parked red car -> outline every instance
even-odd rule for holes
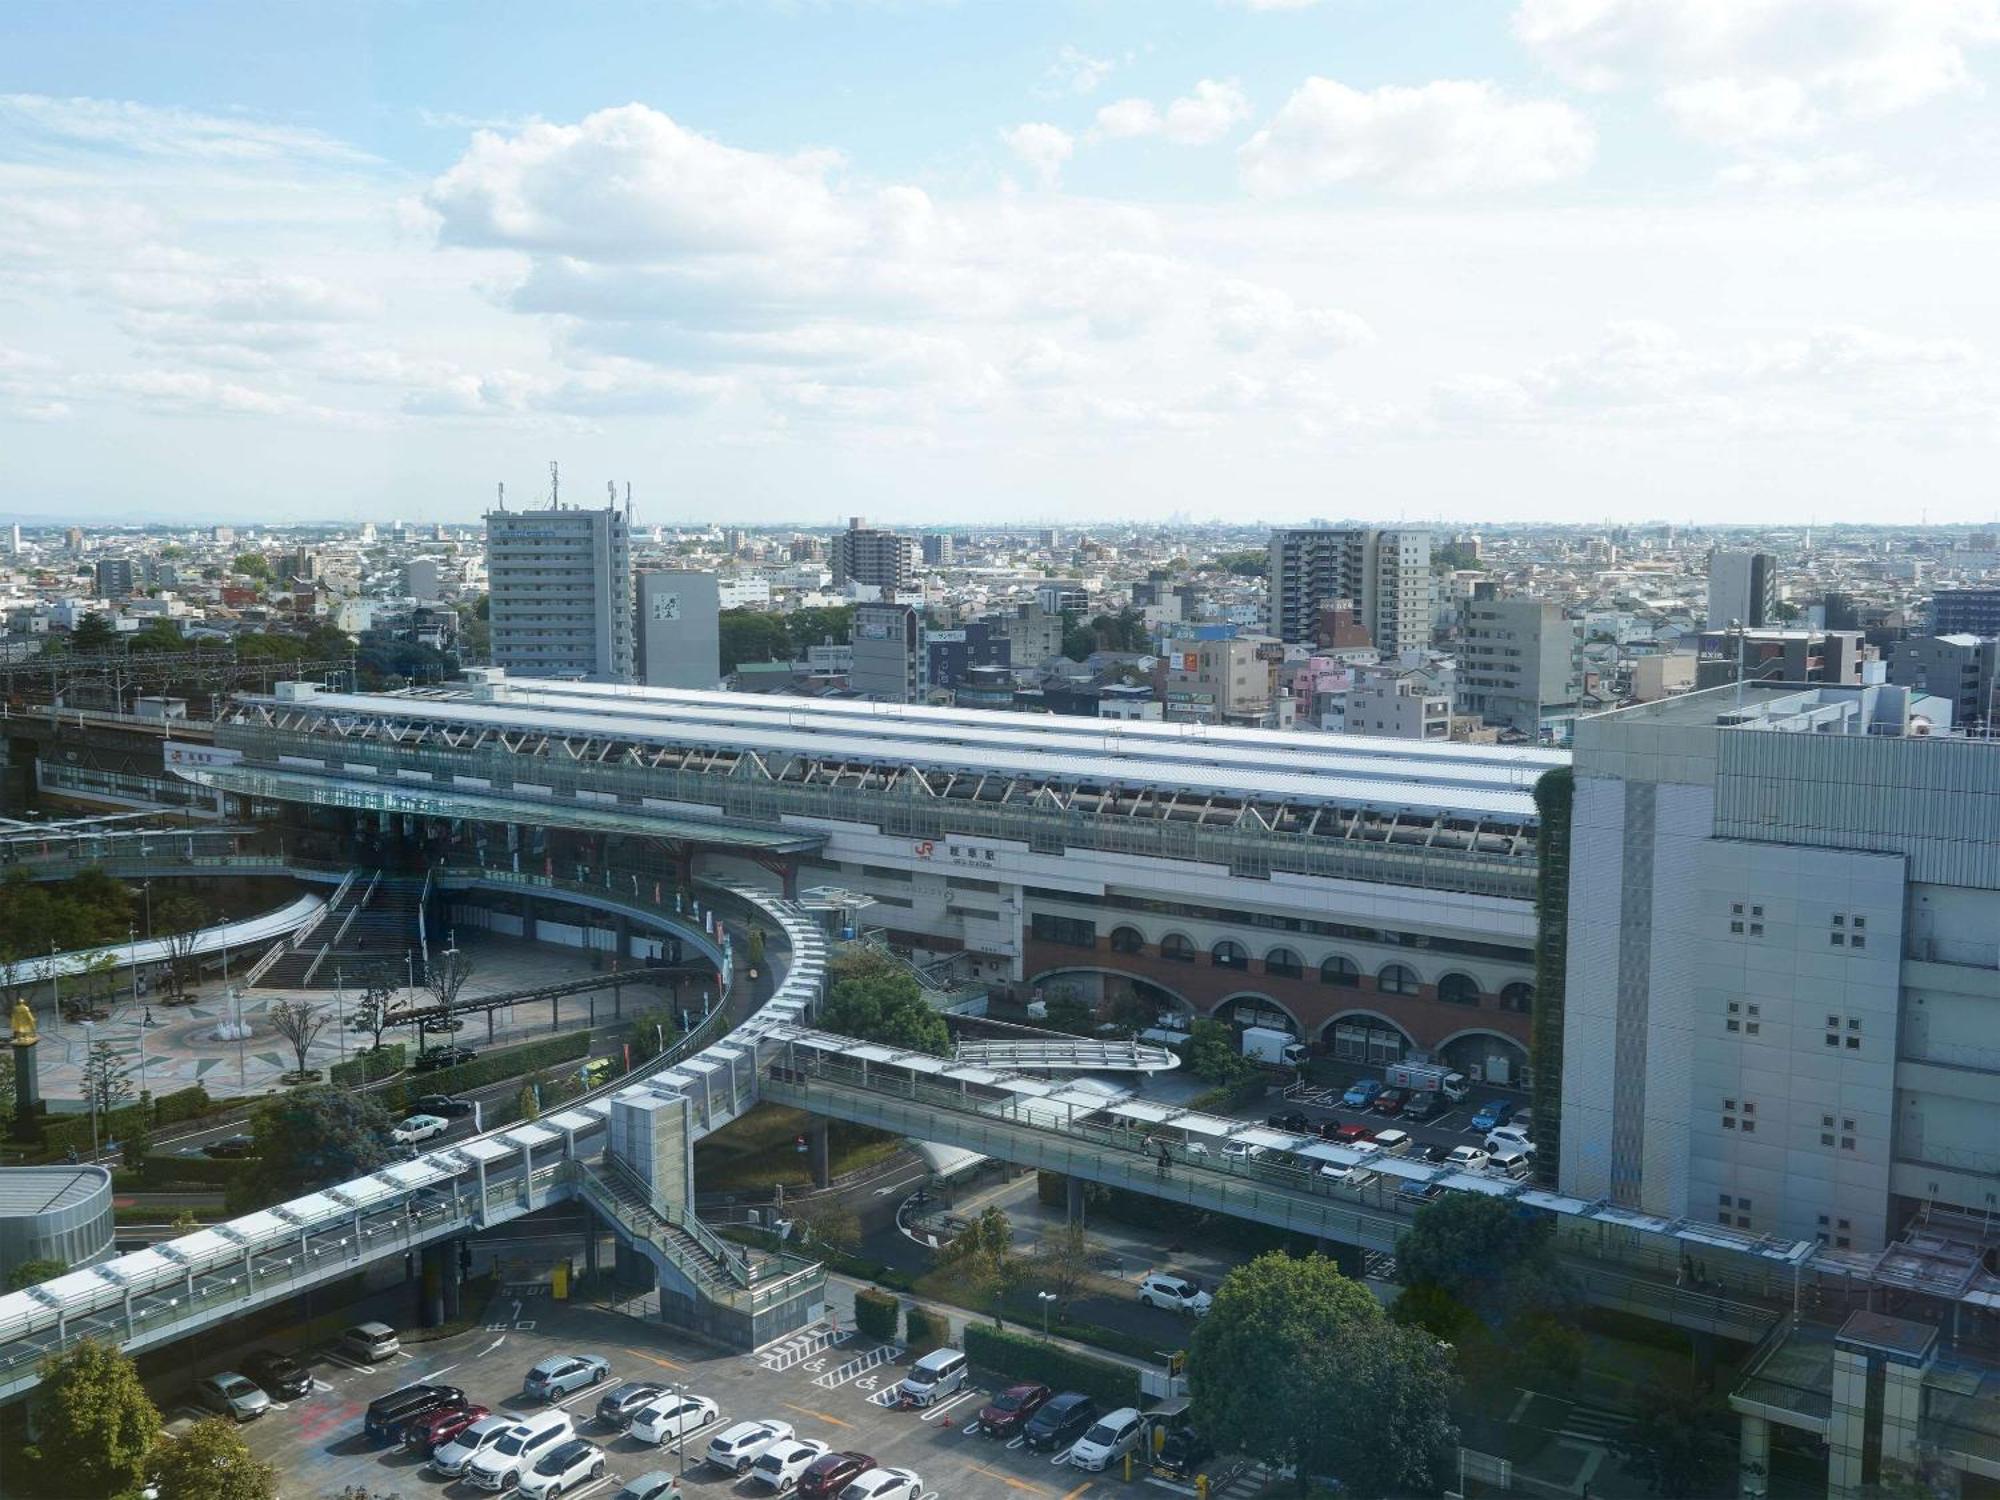
[[[876,1461],[868,1455],[850,1451],[830,1453],[817,1460],[805,1470],[797,1482],[795,1494],[801,1500],[832,1500],[852,1481],[876,1467]]]
[[[1354,1145],[1374,1139],[1371,1128],[1355,1123],[1337,1123],[1329,1120],[1321,1127],[1322,1138],[1339,1144]]]
[[[1409,1090],[1391,1087],[1377,1095],[1372,1105],[1374,1112],[1386,1117],[1394,1117],[1402,1113],[1409,1099]]]
[[[1028,1420],[1052,1395],[1050,1388],[1041,1384],[1024,1383],[1010,1386],[999,1393],[994,1400],[979,1410],[977,1419],[982,1433],[992,1438],[1010,1438],[1018,1434]]]
[[[405,1443],[411,1450],[428,1456],[452,1440],[468,1427],[491,1414],[489,1408],[474,1403],[439,1411],[413,1421],[405,1430]]]

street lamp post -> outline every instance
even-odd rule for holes
[[[136,924],[128,924],[128,962],[130,973],[130,986],[132,1003],[136,1007],[138,1003],[138,962],[136,950]]]
[[[150,942],[153,937],[153,928],[150,904],[150,888],[151,882],[150,879],[141,882],[144,900],[145,922],[148,939]],[[144,850],[142,844],[142,855]]]
[[[92,1162],[95,1163],[100,1152],[98,1118],[98,1084],[91,1074],[95,1036],[95,1023],[86,1019],[82,1024],[86,1041],[86,1059],[84,1067],[84,1084],[90,1108],[92,1131]]]
[[[1039,1291],[1036,1295],[1042,1306],[1045,1341],[1050,1338],[1050,1328],[1049,1323],[1051,1305],[1058,1300],[1057,1294],[1047,1291]]]

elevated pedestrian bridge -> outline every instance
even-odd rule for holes
[[[1177,1069],[1181,1058],[1168,1048],[1122,1039],[1051,1039],[1041,1040],[960,1041],[955,1048],[955,1061],[965,1066],[991,1070],[1041,1072],[1133,1072],[1147,1074]]]

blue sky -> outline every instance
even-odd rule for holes
[[[990,0],[718,0],[697,4],[13,5],[0,14],[0,447],[21,514],[218,517],[474,516],[500,480],[529,495],[551,456],[573,475],[633,482],[643,519],[998,518],[1747,519],[1761,516],[1991,518],[1995,449],[1995,66],[2000,0]]]

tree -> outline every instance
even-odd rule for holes
[[[71,646],[78,652],[102,651],[114,645],[117,640],[117,632],[111,621],[103,614],[96,612],[88,612],[78,620],[71,633]]]
[[[754,923],[750,926],[747,947],[747,959],[751,977],[755,977],[764,965],[766,946],[765,932],[761,924]]]
[[[371,1051],[380,1051],[382,1034],[389,1024],[390,1003],[396,989],[393,977],[386,968],[377,968],[366,977],[364,995],[355,1008],[355,1018],[371,1035]]]
[[[232,1421],[218,1416],[203,1418],[174,1439],[159,1444],[152,1464],[160,1500],[273,1500],[277,1492],[277,1468],[256,1459]]]
[[[156,931],[164,935],[168,952],[168,982],[175,997],[185,996],[189,984],[196,978],[195,948],[199,935],[209,922],[211,913],[203,903],[191,897],[175,894],[160,903]]]
[[[532,1084],[522,1086],[517,1095],[517,1112],[522,1120],[532,1122],[539,1118],[540,1106],[537,1092]]]
[[[295,1076],[302,1078],[308,1073],[308,1057],[311,1048],[333,1018],[327,1007],[308,1000],[281,1000],[271,1007],[269,1014],[274,1029],[292,1048],[296,1062]]]
[[[997,1327],[1001,1322],[1005,1298],[1019,1277],[1019,1262],[1013,1251],[1013,1229],[1007,1214],[997,1206],[988,1205],[968,1227],[944,1249],[943,1262],[955,1269],[978,1297],[987,1302]]]
[[[84,1339],[42,1361],[36,1411],[36,1442],[31,1450],[58,1493],[100,1496],[120,1495],[136,1491],[143,1481],[162,1429],[161,1415],[144,1390],[132,1361],[115,1347]]]
[[[24,1262],[14,1268],[6,1277],[6,1291],[17,1291],[64,1274],[70,1268],[67,1262],[55,1260],[38,1259]]]
[[[1193,1335],[1187,1364],[1195,1423],[1224,1451],[1241,1451],[1269,1463],[1295,1465],[1300,1495],[1315,1478],[1335,1477],[1347,1493],[1374,1495],[1435,1494],[1450,1473],[1458,1435],[1448,1412],[1454,1383],[1448,1351],[1425,1331],[1392,1323],[1366,1287],[1341,1275],[1329,1259],[1269,1253],[1229,1273]]]
[[[658,1056],[678,1038],[678,1018],[669,1007],[654,1007],[638,1015],[632,1023],[632,1050],[636,1061],[647,1061]]]
[[[82,1074],[85,1102],[103,1116],[132,1097],[131,1068],[109,1039],[96,1039],[90,1043]]]
[[[247,1189],[262,1203],[277,1202],[367,1173],[396,1159],[389,1115],[372,1096],[348,1092],[331,1086],[315,1085],[270,1098],[251,1115],[257,1163],[247,1180]]]
[[[1058,1226],[1042,1236],[1035,1248],[1032,1260],[1034,1274],[1058,1300],[1059,1308],[1066,1311],[1089,1275],[1093,1250],[1084,1223],[1074,1222]]]
[[[437,958],[426,964],[423,977],[423,987],[440,1010],[448,1013],[474,971],[473,961],[454,946],[441,952]],[[426,1023],[420,1022],[418,1030],[419,1048],[423,1043]]]
[[[929,1006],[915,977],[881,953],[861,949],[843,954],[830,965],[833,984],[820,1024],[834,1032],[907,1050],[942,1055],[950,1050],[950,1033],[942,1016]]]
[[[1221,1087],[1242,1082],[1255,1073],[1255,1066],[1242,1056],[1238,1039],[1232,1029],[1223,1023],[1204,1018],[1194,1020],[1185,1049],[1186,1066],[1193,1076]]]
[[[1722,1495],[1734,1488],[1732,1481],[1736,1460],[1736,1419],[1723,1405],[1702,1392],[1675,1384],[1657,1382],[1643,1391],[1634,1407],[1632,1424],[1612,1441],[1612,1447],[1629,1470],[1645,1482],[1652,1493],[1665,1496]]]
[[[1535,1286],[1561,1287],[1563,1279],[1553,1253],[1553,1218],[1542,1211],[1521,1207],[1508,1200],[1467,1193],[1449,1193],[1422,1208],[1396,1246],[1398,1279],[1408,1288],[1425,1283],[1442,1291],[1491,1322],[1533,1305]]]
[[[264,582],[269,582],[274,575],[268,558],[259,553],[246,553],[237,556],[232,563],[232,571],[237,574]]]
[[[1088,1004],[1065,988],[1047,999],[1045,1016],[1042,1024],[1051,1030],[1078,1036],[1088,1036],[1094,1029],[1095,1024],[1093,1012]]]

